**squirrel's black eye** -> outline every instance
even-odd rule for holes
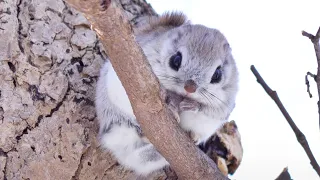
[[[220,82],[222,76],[222,72],[221,67],[220,65],[216,70],[211,79],[211,82],[209,83],[216,83]]]
[[[180,52],[177,52],[176,54],[170,57],[169,65],[173,70],[178,71],[181,65],[182,57],[182,56]]]

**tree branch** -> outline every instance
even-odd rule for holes
[[[312,153],[305,136],[299,129],[296,125],[291,117],[283,105],[278,96],[276,91],[274,91],[268,86],[254,66],[253,64],[251,67],[251,70],[257,79],[257,81],[264,89],[267,93],[275,102],[279,108],[282,113],[285,117],[290,126],[294,132],[296,136],[298,141],[304,149],[306,153],[310,160],[310,162],[313,167],[320,177],[320,168],[313,154]]]
[[[312,72],[307,72],[306,76],[305,77],[305,83],[307,87],[307,91],[308,93],[310,98],[312,98],[312,95],[310,91],[310,84],[308,78],[308,76],[311,76],[315,81],[316,79],[316,75],[311,73]]]
[[[160,97],[160,88],[158,80],[152,72],[147,60],[138,44],[135,41],[130,24],[119,8],[113,3],[102,3],[97,0],[65,0],[71,5],[84,14],[91,24],[93,28],[97,33],[106,50],[112,64],[128,95],[135,115],[144,133],[160,153],[165,157],[177,174],[180,179],[205,179],[220,179],[227,179],[227,177],[223,176],[213,161],[194,145],[194,143],[186,135],[178,125],[162,99]]]
[[[311,41],[313,43],[316,55],[317,62],[318,66],[317,73],[316,77],[314,78],[317,84],[318,93],[319,99],[317,104],[318,104],[319,122],[319,128],[320,126],[320,48],[319,44],[320,34],[320,26],[315,36],[305,31],[302,31],[302,35],[308,37]],[[309,88],[307,84],[308,90]],[[310,91],[309,94],[310,96]]]

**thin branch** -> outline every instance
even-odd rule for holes
[[[320,48],[319,44],[320,34],[320,26],[315,36],[305,31],[302,31],[302,35],[308,37],[310,39],[314,46],[314,48],[316,55],[317,63],[318,65],[317,74],[315,78],[315,80],[317,84],[318,93],[319,99],[317,104],[318,104],[319,122],[319,128],[320,126]]]
[[[166,106],[163,100],[160,96],[160,86],[156,77],[152,72],[149,64],[140,47],[135,40],[131,27],[126,17],[122,12],[120,8],[116,6],[112,1],[109,7],[103,3],[101,8],[101,0],[65,0],[70,4],[84,14],[91,24],[93,28],[97,33],[106,50],[112,64],[120,80],[126,91],[132,106],[135,115],[144,133],[150,141],[165,158],[177,174],[180,179],[223,180],[228,178],[221,174],[215,163],[199,149],[195,145],[182,130],[174,119],[173,115]]]
[[[316,37],[315,38],[319,40],[320,36],[320,26],[316,34]]]
[[[292,129],[294,132],[298,141],[304,149],[309,159],[311,164],[320,177],[320,168],[308,144],[307,140],[305,136],[296,125],[291,117],[283,105],[277,94],[277,92],[272,90],[266,83],[260,75],[259,73],[254,66],[253,64],[251,67],[251,70],[257,79],[257,82],[262,86],[269,96],[273,99],[284,116]]]
[[[308,78],[308,76],[311,76],[316,82],[316,75],[309,72],[308,71],[305,77],[305,83],[307,87],[307,91],[308,93],[310,98],[312,98],[312,95],[310,91],[310,84]]]
[[[302,35],[308,37],[312,42],[313,40],[315,37],[315,36],[305,31],[302,31]]]

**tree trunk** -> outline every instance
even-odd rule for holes
[[[125,170],[106,152],[100,148],[96,139],[98,128],[97,120],[95,115],[94,102],[95,86],[99,70],[104,61],[106,55],[96,35],[90,28],[88,21],[80,14],[66,5],[63,0],[1,0],[0,5],[0,110],[0,179],[109,179],[137,179],[134,174]],[[123,0],[115,2],[121,4],[133,24],[137,23],[138,19],[146,15],[155,15],[153,9],[143,0]],[[165,179],[168,175],[159,173],[154,179]]]

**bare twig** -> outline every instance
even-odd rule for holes
[[[319,99],[317,104],[318,104],[319,122],[319,128],[320,126],[320,48],[319,44],[320,34],[320,26],[315,36],[305,31],[302,31],[302,35],[308,37],[311,41],[313,43],[316,55],[317,63],[318,65],[317,74],[314,78],[317,84],[318,93]],[[308,88],[309,90],[309,87]]]
[[[305,31],[302,31],[302,35],[308,37],[312,42],[314,40],[315,36]]]
[[[312,95],[310,91],[310,84],[308,78],[308,76],[311,76],[315,81],[316,79],[316,75],[309,72],[308,71],[305,77],[305,83],[307,87],[307,91],[309,95],[310,98],[312,98]]]
[[[267,93],[275,102],[286,119],[290,126],[294,132],[298,141],[304,149],[309,159],[311,164],[320,177],[320,168],[309,146],[305,136],[299,129],[294,122],[285,108],[279,98],[276,91],[274,91],[268,86],[254,66],[253,64],[251,67],[251,70],[257,79],[257,81],[264,89]]]
[[[126,17],[122,14],[121,9],[111,2],[110,6],[101,4],[100,0],[65,0],[70,4],[77,9],[82,12],[92,25],[93,28],[97,33],[106,50],[112,64],[128,95],[135,115],[144,133],[150,141],[156,148],[166,159],[177,174],[179,179],[206,180],[212,180],[229,179],[221,174],[214,162],[199,149],[194,144],[181,129],[160,96],[160,86],[158,80],[152,72],[147,60],[138,44],[136,42],[130,25]]]
[[[288,171],[288,170],[287,166],[286,168],[284,168],[280,175],[275,179],[277,180],[292,180],[290,175]]]

